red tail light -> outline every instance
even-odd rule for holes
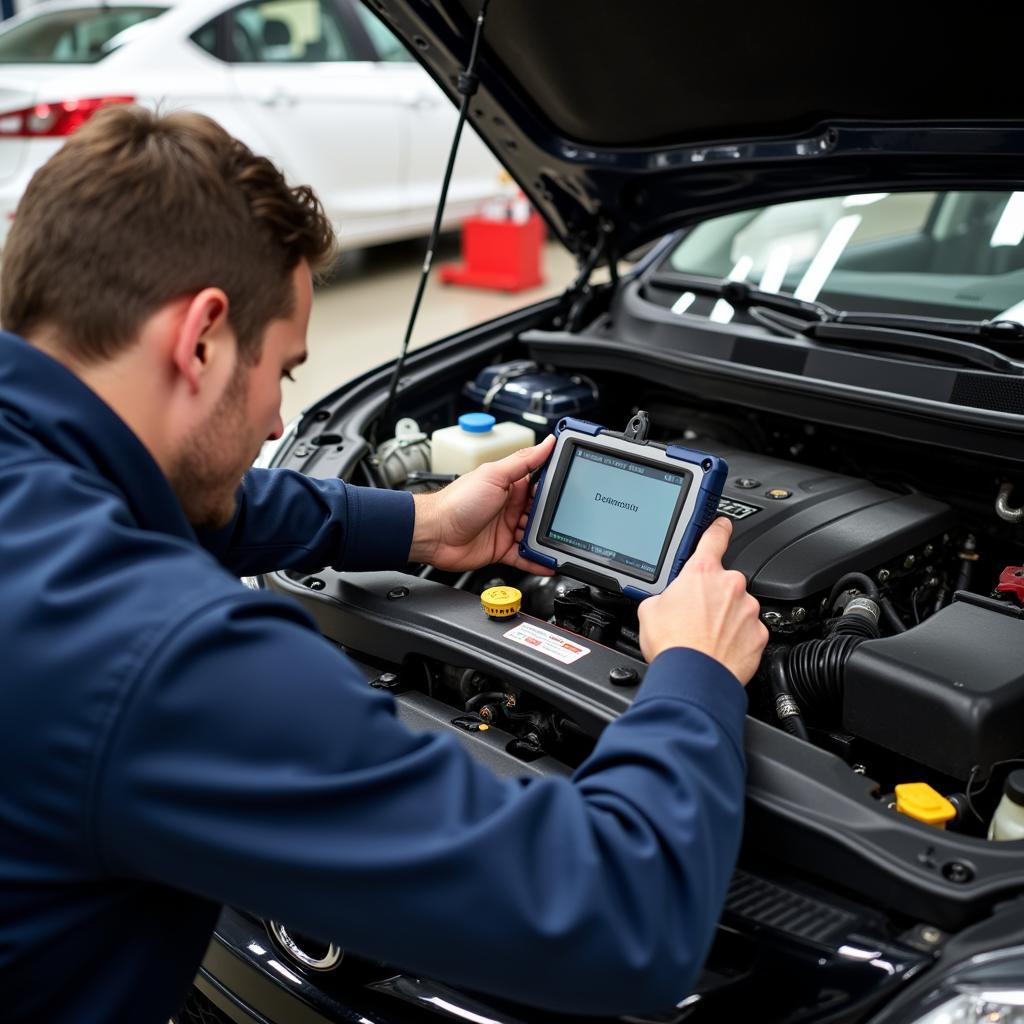
[[[134,97],[124,96],[107,96],[105,97],[67,100],[53,103],[41,103],[25,109],[0,114],[0,138],[32,138],[69,136],[90,118],[98,109],[113,104],[134,102]]]

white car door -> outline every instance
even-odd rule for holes
[[[410,114],[408,158],[404,168],[404,183],[407,208],[414,219],[429,225],[437,200],[457,120],[457,108],[412,57],[405,47],[374,14],[358,2],[355,9],[379,59],[383,86]],[[449,215],[461,217],[475,211],[487,198],[501,193],[502,169],[472,128],[472,123],[466,123],[448,197]]]
[[[268,154],[283,168],[291,182],[312,185],[346,244],[381,241],[403,232],[402,163],[407,125],[404,109],[380,85],[380,71],[373,61],[353,59],[357,54],[331,0],[251,0],[225,12],[221,29],[235,102],[265,143]]]

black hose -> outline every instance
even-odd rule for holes
[[[807,730],[802,718],[799,706],[790,692],[786,671],[786,665],[790,650],[782,645],[771,649],[767,656],[768,678],[773,694],[775,711],[780,725],[787,733],[805,741],[809,741]]]
[[[556,724],[559,730],[570,732],[581,737],[592,739],[589,733],[574,721],[564,717],[559,719]]]
[[[881,597],[878,602],[882,612],[887,622],[894,631],[898,633],[906,632],[907,628],[896,611],[891,601],[888,597]]]
[[[880,633],[877,622],[868,616],[863,614],[847,613],[842,616],[834,623],[830,635],[837,636],[856,636],[865,639],[874,639],[879,637]]]
[[[842,706],[843,684],[843,675],[846,663],[855,648],[868,638],[859,635],[845,634],[836,634],[827,638],[807,641],[796,645],[790,650],[787,665],[788,682],[792,694],[804,709],[820,714],[824,717],[830,717]]]
[[[480,707],[486,704],[493,703],[504,706],[508,696],[503,692],[493,691],[478,694],[466,701],[465,708],[465,712],[474,712]]]
[[[857,588],[864,595],[877,603],[879,598],[878,586],[865,573],[851,572],[840,578],[833,587],[829,595],[828,608],[831,612],[837,598],[844,590]]]
[[[962,559],[960,568],[956,582],[954,587],[954,591],[969,591],[972,579],[974,566],[974,562],[970,560]]]
[[[474,678],[477,674],[475,669],[467,668],[460,673],[458,685],[459,691],[464,700],[470,700],[475,694],[473,684]]]
[[[767,673],[775,701],[776,714],[783,728],[792,734],[807,739],[807,733],[799,713],[803,710],[827,722],[839,717],[842,707],[845,667],[853,651],[864,641],[879,638],[880,631],[877,619],[880,603],[877,586],[863,574],[849,573],[833,587],[830,603],[834,602],[839,593],[853,584],[867,595],[848,603],[844,614],[835,621],[826,637],[802,642],[789,649],[780,646],[771,648],[767,656]]]

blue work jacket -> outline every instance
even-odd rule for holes
[[[230,527],[197,537],[154,459],[122,420],[68,369],[17,337],[0,333],[0,1017],[9,1022],[164,1024],[184,999],[223,903],[283,922],[357,953],[463,986],[565,1011],[606,1014],[662,1008],[685,996],[705,957],[737,854],[742,819],[744,690],[726,668],[692,649],[669,650],[653,662],[631,708],[604,732],[591,757],[569,778],[502,779],[478,763],[451,736],[410,733],[396,718],[393,697],[367,686],[365,677],[289,599],[245,588],[237,577],[282,568],[401,569],[409,556],[414,514],[412,497],[279,470],[248,473]]]

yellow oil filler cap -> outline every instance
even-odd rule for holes
[[[510,617],[519,612],[522,600],[522,593],[516,588],[504,586],[488,588],[480,596],[483,609],[490,618],[497,619]]]
[[[900,784],[895,787],[896,807],[899,812],[925,823],[941,828],[945,828],[946,823],[956,817],[956,810],[953,804],[926,782]]]

